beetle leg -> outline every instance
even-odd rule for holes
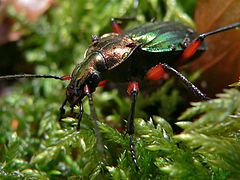
[[[167,64],[162,64],[163,68],[167,71],[171,72],[172,73],[183,82],[184,85],[192,92],[202,100],[208,100],[209,98],[203,93],[193,84],[184,76],[179,72]]]
[[[113,18],[111,18],[111,22],[112,30],[113,32],[119,34],[123,34],[122,27],[120,26],[124,23],[122,22],[134,21],[136,20],[136,16],[129,16],[129,17]]]
[[[98,123],[97,122],[98,120],[95,109],[93,102],[92,93],[91,95],[90,90],[87,84],[86,86],[85,84],[84,91],[88,98],[91,112],[92,117],[94,121],[94,127],[97,138],[97,147],[100,153],[102,159],[103,159],[102,155],[104,155],[104,148],[103,146],[101,133],[99,129]]]
[[[155,81],[159,80],[164,77],[165,73],[165,71],[162,66],[163,65],[159,64],[153,67],[149,70],[148,71],[145,76],[146,78],[150,80]]]
[[[79,104],[79,113],[77,117],[78,121],[77,128],[78,132],[80,129],[80,123],[82,118],[83,112],[83,108],[82,101],[80,101]]]
[[[130,148],[131,156],[137,171],[139,170],[139,167],[137,161],[135,152],[133,136],[134,134],[134,118],[135,112],[136,98],[139,90],[138,83],[136,82],[130,82],[128,86],[128,93],[131,97],[131,107],[129,116],[128,121],[128,126],[127,131],[130,137]]]
[[[61,106],[59,110],[60,111],[59,120],[60,125],[61,127],[61,122],[63,117],[65,113],[64,105],[65,106],[67,102],[67,99],[65,99]]]
[[[122,30],[120,23],[116,22],[119,21],[119,18],[111,18],[111,22],[112,30],[114,33],[121,34],[123,33]]]
[[[204,40],[207,36],[210,36],[217,33],[225,31],[239,27],[240,27],[240,22],[236,22],[238,23],[231,24],[227,26],[205,33],[201,34],[195,39],[186,47],[181,55],[180,60],[178,61],[183,61],[187,59],[192,57],[196,52],[199,47],[200,47]]]
[[[135,21],[136,21],[136,17],[139,4],[139,0],[134,0],[133,5],[133,12],[131,16],[117,18],[115,17],[116,18],[111,18],[111,22],[112,30],[113,32],[118,34],[122,34],[122,30],[121,26],[122,22]]]

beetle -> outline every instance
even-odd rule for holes
[[[101,83],[105,80],[120,82],[129,82],[127,91],[131,99],[131,106],[128,121],[127,131],[130,138],[130,150],[132,159],[137,170],[139,169],[135,152],[133,136],[134,134],[134,119],[136,100],[139,90],[139,83],[144,78],[155,79],[156,75],[159,79],[163,72],[169,72],[175,75],[191,91],[202,100],[206,100],[209,98],[179,72],[174,68],[189,62],[194,59],[206,50],[206,45],[203,40],[208,36],[221,32],[235,28],[240,26],[240,22],[233,24],[205,33],[199,35],[192,29],[178,22],[151,22],[136,27],[123,33],[115,19],[112,19],[112,25],[113,33],[108,33],[101,36],[102,37],[93,36],[92,43],[86,51],[82,62],[77,65],[70,76],[34,75],[29,74],[17,75],[1,76],[0,79],[27,78],[50,78],[62,80],[70,80],[66,90],[66,97],[60,108],[60,112],[59,121],[61,121],[65,113],[65,106],[68,102],[72,110],[77,104],[79,107],[79,113],[77,117],[78,121],[76,130],[80,130],[80,124],[84,110],[82,103],[83,98],[87,96],[90,106],[91,112],[94,122],[100,152],[104,152],[100,132],[97,123],[97,117],[93,102],[92,94]]]

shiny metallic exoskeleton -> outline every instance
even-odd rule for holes
[[[160,63],[165,63],[172,65],[177,64],[178,58],[191,41],[197,37],[197,34],[190,28],[179,23],[171,22],[156,22],[143,25],[126,32],[126,33],[120,35],[116,33],[112,33],[106,34],[98,38],[94,37],[92,45],[86,51],[84,59],[80,64],[76,66],[71,76],[71,81],[67,89],[67,99],[69,103],[73,105],[78,104],[85,95],[84,92],[84,86],[88,85],[92,94],[100,81],[106,79],[111,81],[126,82],[136,80],[141,81],[150,68]],[[198,54],[202,52],[206,49],[203,43],[198,49]]]

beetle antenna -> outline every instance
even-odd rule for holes
[[[69,76],[60,76],[50,75],[46,75],[30,74],[21,74],[19,75],[12,75],[0,76],[0,80],[9,80],[13,79],[28,78],[43,78],[50,79],[65,80],[69,80],[72,78]]]

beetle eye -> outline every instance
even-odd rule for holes
[[[95,72],[91,75],[91,81],[95,84],[97,85],[100,81],[101,79],[99,74]]]

